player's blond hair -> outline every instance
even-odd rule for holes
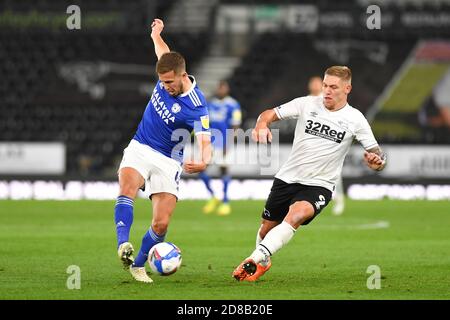
[[[163,74],[168,72],[173,71],[177,74],[181,74],[186,71],[186,65],[184,57],[179,53],[177,52],[172,51],[172,52],[165,53],[161,56],[156,65],[156,72],[159,74]]]
[[[351,83],[352,75],[352,73],[349,67],[345,66],[333,66],[326,69],[325,74],[326,75],[334,76],[338,77],[344,81]]]

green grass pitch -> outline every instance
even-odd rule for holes
[[[183,265],[176,274],[166,277],[153,275],[154,283],[149,285],[135,282],[121,267],[116,255],[116,242],[113,209],[116,201],[0,201],[0,299],[206,299],[257,299],[450,299],[450,205],[448,201],[347,201],[347,209],[343,216],[333,216],[328,207],[308,226],[300,228],[290,243],[274,256],[272,269],[256,283],[237,282],[231,276],[234,267],[253,250],[263,201],[233,201],[233,213],[228,217],[201,214],[202,201],[179,201],[166,240],[173,242],[182,249]],[[135,205],[134,225],[131,231],[131,240],[137,250],[140,245],[141,237],[151,222],[151,208],[149,200],[138,200]],[[69,290],[65,285],[69,276],[66,269],[71,265],[78,265],[81,271],[81,289]],[[381,272],[381,289],[367,289],[367,279],[372,275],[366,271],[370,265],[378,265]]]

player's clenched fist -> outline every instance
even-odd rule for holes
[[[162,31],[164,27],[164,24],[162,20],[160,19],[154,19],[151,26],[152,31],[151,34],[152,38],[155,35],[159,35]]]
[[[377,170],[381,168],[384,164],[384,162],[383,160],[378,154],[369,152],[366,151],[364,154],[364,159],[367,165],[372,169]]]
[[[184,171],[187,173],[197,173],[205,170],[207,166],[207,164],[203,162],[197,162],[190,160],[186,160],[183,166]]]

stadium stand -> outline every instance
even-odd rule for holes
[[[153,65],[157,62],[147,34],[123,34],[119,35],[97,34],[58,34],[60,35],[24,34],[0,34],[1,73],[8,74],[7,81],[3,82],[0,90],[1,112],[8,115],[0,121],[1,141],[62,141],[67,143],[68,172],[77,172],[78,155],[88,155],[93,157],[93,170],[107,167],[132,136],[148,100],[149,92],[141,95],[134,87],[124,91],[121,85],[129,87],[144,81],[150,84],[155,82]],[[95,72],[95,68],[99,69],[103,61],[125,67],[130,63],[147,68],[149,74],[140,76],[133,82],[134,75],[111,71],[104,77],[98,74],[97,79],[92,79],[92,85],[98,82],[108,91],[105,95],[105,99],[97,100],[85,93],[74,83],[67,83],[60,75],[62,66],[73,61],[88,62],[86,73]],[[194,65],[199,56],[190,44],[195,41],[197,49],[206,46],[205,36],[185,34],[167,35],[168,42],[177,43],[173,47],[184,54],[189,64]]]
[[[0,83],[0,111],[3,115],[0,119],[0,141],[60,141],[65,143],[67,148],[67,175],[74,175],[80,173],[102,175],[105,169],[116,165],[115,161],[133,134],[151,93],[151,86],[156,80],[154,73],[155,57],[151,40],[144,19],[140,31],[128,30],[109,32],[103,30],[95,31],[71,32],[67,30],[27,30],[0,28],[0,73],[7,76]],[[167,32],[166,39],[172,49],[182,52],[188,62],[188,67],[194,66],[207,46],[207,35],[182,33],[171,34]],[[18,12],[32,8],[44,8],[48,11],[61,9],[65,5],[43,0],[31,3],[2,2],[2,9]],[[157,15],[164,15],[174,1],[158,1],[156,7]],[[102,1],[82,1],[77,3],[84,8],[101,9]],[[108,10],[120,9],[125,6],[118,1],[108,1]],[[135,0],[134,4],[143,3]]]
[[[0,83],[0,141],[63,141],[67,147],[67,174],[103,175],[114,172],[123,149],[133,135],[155,81],[154,66],[156,62],[146,25],[147,13],[143,1],[130,1],[108,0],[108,10],[122,12],[123,23],[115,25],[113,30],[84,30],[77,32],[61,29],[49,30],[13,28],[7,26],[5,20],[0,25],[0,74],[5,75]],[[353,90],[349,102],[364,112],[368,112],[386,85],[398,70],[418,41],[418,36],[395,33],[375,35],[353,34],[339,33],[339,37],[327,30],[312,34],[284,31],[277,33],[259,33],[249,38],[250,47],[229,79],[233,94],[244,107],[244,129],[248,129],[262,110],[306,94],[306,85],[309,77],[320,74],[330,65],[349,65],[354,72]],[[171,48],[182,53],[188,62],[188,70],[193,70],[202,59],[213,41],[210,33],[172,32],[166,30],[166,39]],[[415,126],[415,135],[387,135],[383,125],[384,115],[375,118],[374,128],[380,127],[381,142],[415,142],[438,143],[448,141],[448,136],[431,135]],[[44,0],[16,2],[4,0],[0,5],[1,12],[26,12],[32,8],[55,13],[71,3]],[[177,1],[151,1],[156,16],[164,17]],[[101,11],[104,1],[77,1],[81,7]],[[401,115],[402,122],[416,122],[417,110]],[[254,1],[226,0],[222,4],[254,4]],[[396,118],[387,115],[391,129],[396,127]],[[416,30],[425,37],[435,37],[434,32]],[[292,132],[284,132],[280,142],[289,141]],[[291,4],[296,2],[285,0],[276,4]],[[257,1],[269,5],[274,1]]]
[[[353,88],[349,102],[363,112],[367,111],[409,53],[416,41],[407,39],[400,41],[395,39],[391,40],[370,41],[350,39],[346,39],[337,41],[292,33],[277,34],[269,33],[260,36],[255,42],[239,68],[236,69],[231,81],[233,92],[247,109],[247,117],[255,119],[260,112],[269,107],[275,106],[307,93],[307,83],[310,76],[321,75],[328,66],[345,64],[351,67],[353,71]],[[343,60],[339,59],[339,55],[329,56],[338,49],[348,56]],[[285,132],[281,138],[284,142],[293,132]],[[373,56],[378,48],[382,57],[378,60]]]

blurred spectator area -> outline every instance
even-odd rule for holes
[[[156,78],[154,68],[157,61],[149,33],[98,33],[70,32],[50,33],[0,32],[0,72],[3,76],[0,82],[0,141],[61,141],[67,144],[67,166],[68,174],[77,174],[81,168],[88,166],[87,174],[103,174],[104,169],[115,165],[123,149],[132,137],[151,94]],[[193,67],[200,59],[207,46],[207,38],[202,34],[165,33],[165,39],[171,48],[183,53],[187,60],[188,67]]]
[[[61,141],[67,145],[67,175],[114,175],[123,150],[134,134],[157,78],[154,69],[156,60],[149,32],[149,17],[166,18],[182,2],[173,0],[144,1],[94,0],[73,1],[88,12],[119,12],[119,18],[110,28],[70,31],[65,28],[66,8],[72,1],[32,0],[17,1],[3,0],[0,4],[0,15],[10,12],[57,12],[63,16],[62,27],[52,29],[13,27],[5,22],[5,14],[0,25],[0,141]],[[243,129],[251,128],[260,112],[307,94],[307,83],[310,76],[321,75],[330,65],[348,65],[353,71],[353,88],[348,101],[364,113],[372,113],[373,126],[380,142],[401,143],[448,143],[448,135],[438,135],[428,130],[427,121],[421,122],[420,113],[428,103],[434,84],[445,73],[442,65],[425,70],[418,67],[401,74],[409,80],[398,87],[393,81],[420,41],[420,37],[435,37],[435,33],[421,29],[402,36],[403,30],[395,32],[395,26],[383,33],[369,32],[354,34],[352,28],[343,31],[338,28],[323,27],[312,33],[301,33],[281,28],[278,32],[261,32],[244,35],[246,50],[241,50],[240,63],[230,74],[231,94],[241,102],[244,116]],[[193,73],[211,52],[209,48],[224,38],[215,37],[214,30],[203,30],[192,32],[189,28],[173,30],[164,30],[164,38],[172,50],[178,51],[186,57],[188,72]],[[274,4],[274,1],[225,0],[214,4]],[[291,141],[295,123],[281,130],[280,143]],[[362,7],[368,4],[362,1],[332,2],[343,10],[353,2]],[[327,1],[306,1],[328,10]],[[389,87],[402,89],[393,96],[388,94]],[[283,0],[275,2],[280,5],[298,3],[294,1]],[[411,92],[420,98],[410,103]],[[447,2],[438,5],[450,8]],[[8,23],[16,23],[9,17]],[[406,8],[414,4],[406,3]]]
[[[246,109],[246,117],[249,122],[253,123],[260,112],[267,108],[274,107],[300,96],[307,95],[307,85],[309,78],[315,75],[323,76],[324,71],[331,65],[347,65],[352,69],[353,75],[352,84],[353,88],[349,98],[349,103],[363,112],[366,113],[375,101],[391,78],[399,68],[417,41],[413,39],[387,39],[373,40],[353,38],[341,39],[292,33],[275,34],[268,33],[260,36],[256,40],[231,79],[232,92]],[[293,128],[288,132],[281,132],[281,139],[285,140],[292,135]]]
[[[368,114],[373,118],[373,131],[384,140],[393,143],[397,142],[410,143],[420,142],[425,143],[448,143],[450,139],[450,41],[440,40],[421,40],[416,44],[395,75],[387,84],[374,105],[373,111]]]

